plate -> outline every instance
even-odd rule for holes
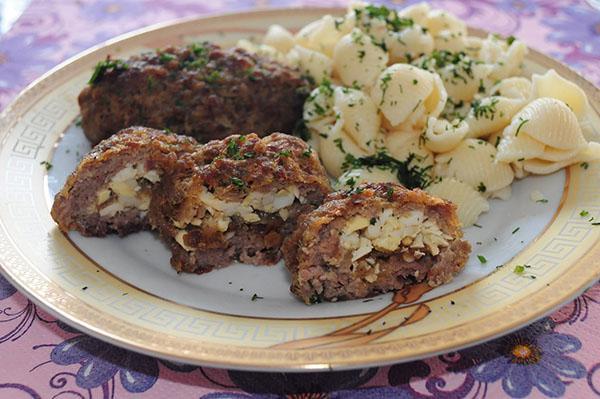
[[[268,370],[313,370],[355,368],[416,359],[472,345],[509,332],[552,311],[595,282],[600,274],[600,229],[579,214],[583,210],[600,220],[600,162],[590,163],[587,169],[577,165],[551,175],[531,177],[513,184],[513,195],[509,201],[492,200],[491,211],[480,218],[478,227],[468,227],[464,233],[473,246],[473,253],[465,269],[452,283],[432,290],[420,285],[404,291],[363,300],[305,306],[289,293],[289,277],[282,263],[273,267],[257,267],[239,264],[203,275],[178,275],[169,267],[169,251],[148,231],[123,238],[84,238],[76,233],[63,235],[49,216],[52,199],[89,146],[75,122],[78,115],[77,96],[86,83],[95,64],[110,54],[119,58],[169,44],[209,39],[227,46],[244,37],[260,35],[274,22],[295,30],[326,13],[341,14],[341,9],[266,10],[262,11],[191,19],[158,25],[110,40],[61,64],[28,87],[0,117],[0,260],[4,274],[25,294],[60,319],[93,336],[136,351],[181,362],[239,369]],[[532,50],[526,61],[526,72],[542,72],[551,67],[586,90],[599,125],[600,94],[593,85],[557,62]],[[541,205],[528,199],[532,190],[542,190],[549,202]],[[516,264],[529,266],[523,276],[513,273]],[[41,163],[45,160],[54,165],[49,171]],[[488,261],[482,264],[476,255],[483,255]]]

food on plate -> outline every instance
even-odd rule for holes
[[[235,261],[259,265],[276,263],[281,257],[281,245],[285,237],[293,230],[300,215],[319,206],[324,198],[331,190],[328,178],[315,152],[299,138],[279,133],[274,133],[262,139],[255,134],[231,136],[223,140],[209,142],[192,156],[195,160],[193,167],[181,170],[164,178],[154,192],[150,210],[150,220],[172,251],[171,265],[179,272],[205,273],[217,267],[225,266]]]
[[[309,83],[297,70],[265,57],[249,53],[240,48],[222,49],[216,45],[206,42],[182,47],[171,47],[134,56],[126,60],[107,59],[97,65],[89,85],[79,95],[83,129],[88,139],[95,144],[119,130],[130,126],[141,125],[161,129],[169,129],[177,133],[192,136],[202,142],[221,138],[242,132],[260,132],[266,134],[277,131],[291,133],[296,123],[302,116],[302,105],[310,90]]]
[[[248,50],[266,54],[300,69],[320,84],[305,101],[303,116],[309,142],[317,149],[327,172],[338,179],[336,187],[351,187],[360,182],[398,182],[410,188],[418,187],[457,203],[459,218],[464,228],[474,224],[481,213],[489,210],[488,198],[509,199],[512,181],[534,174],[548,174],[566,166],[600,160],[600,132],[593,128],[591,108],[583,90],[551,69],[542,75],[528,72],[524,63],[528,50],[524,43],[512,36],[507,37],[491,34],[484,38],[468,35],[466,24],[451,13],[420,3],[398,10],[362,2],[352,2],[345,16],[337,17],[327,15],[306,25],[295,35],[280,26],[271,28],[261,44],[247,46]],[[416,184],[397,172],[403,164],[427,175],[424,184]],[[386,164],[400,166],[395,168],[382,165],[382,153]],[[364,161],[356,166],[356,159]]]
[[[409,190],[397,184],[389,183],[358,184],[354,189],[334,193],[328,196],[320,207],[302,217],[295,231],[284,243],[284,257],[286,265],[292,275],[291,291],[307,304],[325,301],[334,301],[361,298],[400,289],[408,285],[423,282],[435,286],[449,282],[465,265],[471,249],[469,243],[461,239],[462,234],[454,205],[447,201],[433,197],[420,190]]]
[[[161,178],[165,170],[173,170],[181,154],[193,152],[197,147],[197,142],[193,138],[142,127],[132,127],[123,130],[103,141],[84,157],[56,197],[50,213],[62,231],[75,230],[86,236],[104,236],[111,233],[122,235],[149,228],[147,215],[153,187]]]

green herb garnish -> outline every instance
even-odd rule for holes
[[[41,163],[40,161],[40,165],[43,165],[47,171],[51,169],[53,166],[50,162],[46,161],[42,161]]]
[[[125,61],[118,59],[112,60],[108,57],[107,59],[96,64],[94,71],[91,77],[88,82],[88,84],[92,85],[98,82],[102,77],[107,72],[111,70],[125,70],[129,68],[129,65]]]
[[[514,234],[520,230],[520,227],[516,227],[511,233],[512,234]]]
[[[515,135],[515,137],[517,137],[521,129],[525,123],[529,122],[529,119],[524,119],[519,118],[520,120],[520,122],[517,128]]]
[[[259,296],[255,293],[254,293],[251,299],[253,301],[255,301],[259,299],[264,299],[264,297],[260,296]]]
[[[159,56],[159,62],[165,64],[163,63],[167,63],[177,58],[175,55],[168,53],[161,53]]]
[[[375,168],[382,170],[388,170],[396,174],[399,181],[406,187],[410,189],[417,188],[427,188],[432,182],[431,171],[432,165],[423,167],[417,164],[425,159],[411,152],[404,161],[397,160],[388,154],[384,149],[381,149],[374,155],[363,157],[356,157],[351,154],[346,154],[342,169],[345,171],[350,169]]]
[[[480,182],[477,188],[479,192],[486,192],[487,189],[484,183],[482,182]]]
[[[472,106],[473,113],[475,118],[478,119],[482,117],[488,119],[493,120],[496,112],[496,107],[495,107],[499,100],[496,98],[492,98],[491,102],[486,105],[481,105],[481,102],[478,100],[473,101]]]
[[[231,177],[231,183],[235,185],[236,187],[240,188],[240,189],[245,187],[245,185],[244,181],[236,177]]]
[[[486,260],[485,256],[481,255],[477,255],[478,260],[483,264],[487,263],[487,258]]]
[[[583,210],[578,214],[582,217],[587,217],[589,214],[590,213],[586,210]]]

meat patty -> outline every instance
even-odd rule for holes
[[[299,216],[319,206],[323,199],[331,190],[327,176],[315,153],[301,139],[276,132],[262,139],[255,134],[230,136],[226,140],[209,142],[199,151],[191,155],[195,167],[165,176],[154,192],[149,214],[150,220],[172,251],[171,264],[177,271],[203,273],[236,261],[259,265],[276,263],[281,257],[281,247],[284,237],[293,231]]]
[[[123,235],[149,227],[146,215],[151,197],[151,187],[159,181],[165,170],[173,170],[177,165],[182,154],[195,151],[199,144],[191,137],[179,136],[162,131],[141,127],[132,127],[121,131],[97,145],[90,153],[85,156],[76,169],[69,177],[63,188],[55,197],[51,215],[62,231],[76,230],[87,236],[103,236],[110,233],[117,233]]]
[[[433,286],[447,283],[464,267],[471,249],[469,243],[463,240],[455,205],[447,201],[433,197],[420,190],[410,190],[393,183],[366,183],[358,186],[352,190],[337,192],[328,196],[320,207],[304,215],[297,228],[286,240],[283,247],[285,263],[292,275],[291,291],[307,304],[321,302],[362,298],[403,288],[407,285],[424,281]]]
[[[132,57],[127,60],[107,60],[98,64],[88,86],[79,95],[83,129],[87,138],[95,144],[119,130],[130,126],[141,125],[159,129],[168,129],[179,134],[192,136],[201,142],[223,138],[233,134],[255,132],[266,134],[277,131],[291,133],[297,121],[302,118],[303,103],[310,91],[309,83],[298,71],[266,58],[252,54],[238,48],[223,50],[219,46],[207,42],[183,47],[173,47]]]

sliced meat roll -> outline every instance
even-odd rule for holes
[[[292,235],[286,239],[283,249],[286,264],[292,275],[291,291],[307,304],[361,298],[400,289],[410,284],[425,282],[432,286],[448,283],[464,266],[471,250],[469,243],[461,239],[462,235],[454,204],[431,196],[420,190],[410,190],[393,183],[369,183],[360,185],[349,191],[336,192],[328,196],[320,207],[305,215]]]
[[[284,237],[294,229],[297,219],[300,215],[317,207],[331,190],[326,174],[315,153],[299,138],[276,133],[261,139],[255,134],[231,136],[221,141],[213,141],[206,144],[200,152],[193,154],[196,166],[189,170],[165,177],[155,191],[150,211],[150,219],[172,251],[171,265],[179,272],[203,273],[236,261],[259,265],[276,263],[281,257],[280,250]]]
[[[85,156],[76,169],[69,177],[62,190],[56,196],[50,213],[62,231],[75,230],[86,236],[104,236],[112,232],[122,235],[148,228],[147,214],[151,195],[151,187],[160,180],[165,169],[173,169],[181,154],[192,152],[198,147],[197,142],[192,137],[174,135],[162,131],[141,127],[132,127],[121,131],[96,146],[90,153]]]

